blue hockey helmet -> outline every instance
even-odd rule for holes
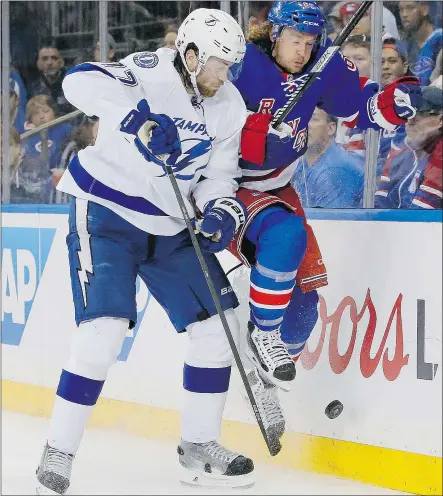
[[[273,24],[272,34],[276,39],[285,27],[288,27],[304,33],[315,35],[322,35],[325,27],[326,21],[322,11],[315,1],[279,1],[273,3],[268,15],[268,22]]]

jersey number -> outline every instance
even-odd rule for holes
[[[115,76],[120,82],[128,86],[132,86],[133,87],[138,85],[138,81],[133,73],[130,69],[125,69],[124,71],[125,77],[117,76]],[[127,66],[119,62],[114,62],[116,63],[102,63],[103,67],[121,68],[123,69],[127,67]]]
[[[130,86],[135,86],[138,84],[137,80],[131,70],[128,69],[124,71],[124,73],[126,77],[117,77],[118,80],[124,84]]]

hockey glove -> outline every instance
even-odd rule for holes
[[[282,123],[275,131],[270,125],[273,115],[269,114],[255,113],[251,113],[248,117],[242,131],[241,144],[241,154],[243,159],[248,162],[258,165],[263,165],[266,155],[266,146],[277,141],[283,141],[290,138],[292,133],[292,129],[288,124]]]
[[[196,222],[196,230],[202,250],[207,252],[216,253],[225,249],[233,238],[238,229],[244,224],[246,217],[246,208],[240,200],[233,198],[221,198],[207,203],[203,214],[203,218]]]
[[[417,109],[422,105],[422,92],[418,78],[411,76],[404,76],[385,86],[382,92],[373,96],[368,103],[368,111],[371,121],[374,122],[384,129],[395,130],[397,126],[404,124],[409,119],[415,117]]]
[[[152,113],[145,98],[138,103],[137,108],[131,111],[123,120],[120,127],[121,131],[135,136],[134,144],[145,159],[163,166],[164,164],[159,156],[169,155],[165,163],[173,165],[181,153],[181,143],[176,126],[171,118],[164,114],[158,114]]]

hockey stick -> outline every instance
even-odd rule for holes
[[[331,46],[327,48],[324,54],[320,58],[312,69],[307,79],[296,88],[282,108],[277,111],[271,122],[271,126],[275,129],[279,126],[293,109],[326,66],[339,50],[343,43],[364,15],[373,2],[373,0],[369,1],[364,1],[340,33],[336,38]]]
[[[245,370],[241,361],[240,356],[235,343],[213,282],[210,273],[199,244],[182,196],[171,166],[164,163],[167,174],[174,190],[175,195],[190,235],[191,240],[204,276],[221,321],[243,383],[256,418],[258,424],[271,456],[277,455],[281,449],[281,443],[277,440],[273,443],[269,440],[256,402],[247,378]]]
[[[166,155],[156,157],[162,161],[174,191],[176,198],[184,219],[196,254],[203,274],[222,324],[238,369],[247,394],[260,429],[270,454],[274,456],[278,454],[282,447],[278,439],[271,443],[264,426],[256,401],[249,383],[238,351],[223,310],[216,290],[195,233],[181,193],[176,179],[171,166],[166,163]],[[152,123],[154,128],[156,123]]]
[[[238,268],[244,265],[245,264],[241,263],[231,268],[231,269],[227,271],[225,275],[227,276],[232,272]]]

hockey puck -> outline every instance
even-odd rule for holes
[[[328,404],[325,410],[325,414],[328,418],[333,419],[337,418],[342,412],[344,407],[342,403],[338,400],[335,400]]]

